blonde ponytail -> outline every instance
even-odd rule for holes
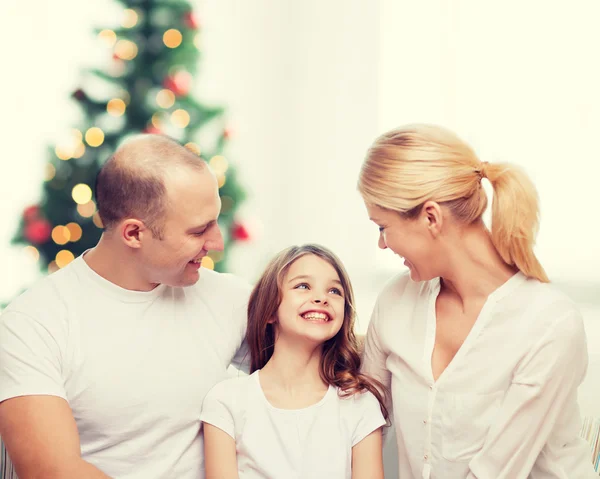
[[[550,282],[543,268],[533,252],[533,248],[539,225],[539,215],[538,196],[535,188],[529,177],[519,167],[509,164],[482,163],[481,174],[489,180],[493,188],[494,192],[492,203],[492,221],[491,234],[493,243],[500,255],[507,264],[514,265],[525,275],[543,282]]]
[[[416,124],[390,131],[380,136],[369,149],[359,176],[358,189],[365,202],[396,212],[406,218],[413,218],[418,215],[423,204],[429,200],[445,205],[457,220],[467,225],[480,220],[488,204],[487,196],[481,185],[482,178],[487,177],[494,189],[492,212],[492,241],[502,258],[507,264],[515,266],[527,276],[548,283],[548,277],[534,254],[533,249],[539,222],[538,199],[535,187],[525,173],[515,166],[507,164],[490,164],[479,160],[474,151],[451,131],[434,125]]]

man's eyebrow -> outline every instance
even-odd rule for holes
[[[213,224],[217,222],[214,220],[212,220],[204,224],[192,227],[187,230],[187,232],[189,232],[207,229],[209,227],[213,225]]]

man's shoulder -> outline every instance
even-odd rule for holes
[[[200,277],[194,288],[201,293],[220,294],[229,296],[236,295],[241,295],[246,298],[250,293],[252,288],[249,282],[238,276],[228,273],[223,273],[208,269],[203,268],[200,273]]]
[[[49,275],[37,279],[33,284],[23,291],[10,302],[3,313],[7,313],[11,311],[30,315],[34,315],[39,309],[45,313],[63,307],[68,301],[68,296],[77,297],[78,292],[72,288],[76,283],[74,280],[74,271],[69,265],[62,269],[57,271]]]

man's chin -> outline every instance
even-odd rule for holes
[[[192,273],[188,271],[183,275],[179,277],[166,279],[161,283],[171,287],[183,287],[192,286],[198,282],[199,278],[199,270]]]

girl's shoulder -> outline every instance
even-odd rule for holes
[[[339,388],[335,387],[337,394],[337,399],[340,403],[340,407],[348,410],[365,411],[371,409],[380,410],[380,404],[374,394],[367,390],[356,392],[350,394],[346,393]]]
[[[345,396],[339,396],[340,409],[341,415],[351,435],[351,444],[354,446],[370,433],[381,427],[386,425],[386,420],[381,409],[381,405],[375,396],[369,391],[364,391]]]

